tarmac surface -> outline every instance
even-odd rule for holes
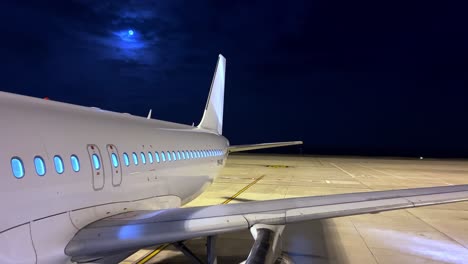
[[[186,206],[214,205],[225,202],[240,203],[248,201],[319,195],[450,185],[468,184],[468,160],[444,160],[396,158],[333,157],[238,154],[229,156],[227,163],[221,174],[209,188],[199,197]],[[306,222],[287,226],[284,233],[283,244],[284,253],[294,263],[310,263],[314,264],[333,263],[400,263],[468,263],[468,202],[457,203],[386,212]],[[246,259],[253,243],[253,238],[248,230],[220,235],[217,240],[218,263],[239,263]],[[121,263],[191,263],[189,259],[171,245],[162,250],[158,247],[141,250]],[[195,239],[185,244],[206,263],[205,239]]]

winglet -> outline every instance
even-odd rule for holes
[[[147,114],[147,119],[151,119],[152,111],[152,109],[150,109],[148,115]]]
[[[215,132],[220,135],[222,134],[223,113],[224,101],[225,72],[226,66],[226,59],[220,54],[217,64],[213,79],[212,78],[211,88],[202,119],[198,126],[200,128],[206,129]]]

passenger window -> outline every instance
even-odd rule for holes
[[[75,155],[71,155],[70,159],[73,171],[78,172],[80,170],[80,166],[78,157]]]
[[[144,153],[142,152],[139,154],[141,155],[141,159],[143,164],[146,164],[146,157]]]
[[[172,161],[171,154],[170,156],[170,151],[167,151],[166,154],[168,161]]]
[[[44,161],[40,156],[36,156],[34,159],[34,163],[36,171],[36,173],[40,176],[44,176],[46,172],[46,169]]]
[[[182,151],[181,154],[182,154],[182,158],[185,160],[186,159],[184,151]]]
[[[166,157],[164,151],[161,152],[161,157],[164,163],[166,161]]]
[[[173,160],[176,161],[177,159],[176,158],[176,154],[173,150],[172,152]]]
[[[54,163],[56,171],[58,174],[62,174],[64,171],[64,167],[62,158],[60,156],[56,155],[55,157],[54,155]]]
[[[129,158],[127,153],[123,153],[124,164],[128,167],[130,164]]]
[[[17,157],[15,157],[11,159],[11,164],[13,175],[18,179],[24,177],[24,167],[22,161]]]
[[[132,154],[133,160],[135,165],[138,165],[138,158],[136,153],[134,151]]]
[[[155,152],[155,156],[157,163],[160,163],[160,160],[158,152]]]
[[[99,157],[95,154],[93,154],[92,157],[92,159],[95,170],[99,170],[101,168],[100,161]]]
[[[151,152],[148,152],[148,158],[150,163],[152,164],[153,162],[153,157]]]
[[[115,153],[112,153],[111,155],[112,165],[115,167],[113,168],[117,168],[119,166],[118,159]]]
[[[177,151],[177,156],[178,160],[181,160],[181,156],[180,151]]]

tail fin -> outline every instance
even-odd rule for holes
[[[225,72],[226,66],[226,59],[220,54],[212,81],[211,87],[208,99],[201,122],[199,123],[198,127],[216,132],[220,135],[222,134],[223,113],[224,101]]]

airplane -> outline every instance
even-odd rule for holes
[[[147,118],[8,93],[0,91],[0,202],[2,210],[0,225],[0,263],[116,263],[142,248],[165,243],[182,243],[187,240],[207,237],[208,263],[217,263],[215,247],[217,234],[249,229],[254,237],[253,248],[244,263],[273,263],[281,254],[281,235],[285,225],[297,222],[417,207],[468,200],[468,185],[462,185],[317,196],[195,207],[181,207],[200,195],[213,181],[224,166],[229,153],[239,151],[303,144],[299,141],[232,146],[222,134],[226,59],[219,55],[208,98],[199,126],[186,125],[151,119],[151,111]]]

